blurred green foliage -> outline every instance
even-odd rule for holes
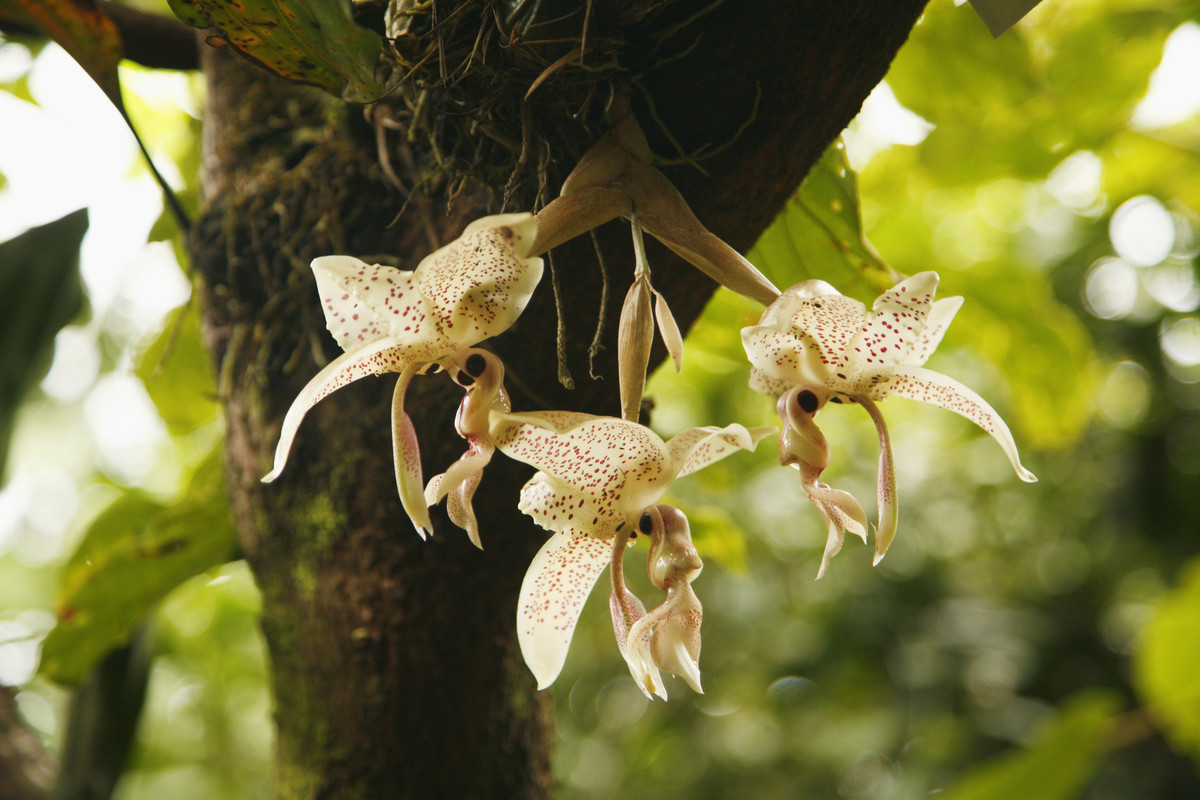
[[[846,150],[833,148],[751,256],[781,287],[815,276],[869,303],[895,272],[939,271],[941,295],[967,299],[930,367],[969,384],[1006,416],[1038,485],[1021,485],[992,439],[954,415],[903,400],[883,404],[895,441],[901,512],[898,536],[885,561],[872,569],[869,549],[851,538],[822,581],[814,581],[826,533],[792,470],[780,469],[770,442],[680,481],[667,499],[687,509],[706,568],[694,586],[705,607],[702,696],[670,680],[671,702],[647,702],[629,677],[612,638],[604,591],[593,592],[554,694],[560,738],[557,768],[563,798],[846,798],[853,800],[1013,797],[1113,800],[1200,796],[1195,639],[1197,596],[1195,519],[1200,518],[1200,280],[1197,276],[1200,115],[1149,128],[1132,120],[1169,36],[1200,15],[1192,2],[1044,3],[1012,31],[994,41],[968,7],[932,3],[886,78],[898,101],[934,126],[920,143],[886,146],[870,157],[854,142],[868,115],[848,131]],[[87,634],[95,654],[116,643],[147,610],[155,624],[155,653],[141,737],[117,798],[259,798],[268,792],[271,737],[266,667],[256,625],[259,601],[244,563],[213,567],[226,530],[196,543],[207,555],[177,567],[149,558],[154,591],[101,593],[125,621],[121,630]],[[748,369],[735,331],[757,320],[755,304],[722,291],[688,336],[683,373],[656,375],[654,425],[665,436],[690,425],[776,422],[771,402],[745,388]],[[213,445],[213,387],[193,313],[133,360],[189,475]],[[861,409],[829,406],[820,417],[833,457],[822,478],[864,500],[873,498],[878,444]],[[1117,212],[1135,197],[1151,198],[1175,237],[1155,264],[1129,262]],[[135,117],[179,133],[169,152],[189,180],[197,173],[194,119],[167,125],[135,96],[128,101]],[[53,745],[60,694],[39,678],[22,689],[26,712]],[[84,544],[60,571],[101,581],[102,571],[78,554],[138,539],[77,532]],[[94,526],[127,512],[146,522],[170,499],[142,493],[100,510]],[[630,588],[646,601],[659,602],[640,565],[642,544],[628,554]],[[213,524],[220,502],[206,489],[205,500],[174,522]],[[29,579],[27,608],[45,607],[46,588]],[[66,628],[47,639],[44,673],[54,665],[59,646]],[[171,237],[172,223],[160,221],[150,238]],[[19,574],[8,556],[0,574]]]

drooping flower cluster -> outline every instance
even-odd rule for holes
[[[779,440],[780,462],[800,468],[803,488],[825,518],[829,534],[818,577],[825,572],[830,558],[840,550],[847,530],[866,540],[866,518],[858,502],[848,493],[832,489],[817,479],[829,460],[829,448],[814,419],[829,401],[857,403],[869,413],[877,428],[881,450],[877,482],[878,522],[876,532],[875,563],[884,557],[894,537],[899,517],[890,436],[876,402],[897,395],[949,409],[974,422],[997,439],[1022,481],[1036,481],[1035,476],[1021,465],[1013,438],[1002,418],[980,396],[954,379],[922,367],[934,351],[963,301],[958,297],[934,301],[938,274],[922,271],[879,296],[869,313],[861,302],[845,296],[824,281],[810,280],[793,286],[765,310],[758,325],[742,329],[742,341],[752,364],[750,387],[778,399],[778,412],[785,426]]]
[[[306,384],[285,417],[268,482],[279,477],[306,412],[335,389],[368,375],[399,372],[392,404],[393,447],[398,491],[403,508],[423,539],[433,531],[428,508],[445,499],[450,520],[483,547],[473,496],[496,451],[539,470],[521,489],[518,508],[552,534],[530,564],[517,601],[517,632],[522,654],[542,689],[559,675],[583,605],[606,565],[611,571],[610,609],[617,646],[643,693],[667,698],[663,669],[701,692],[699,664],[702,606],[691,586],[703,567],[683,511],[659,502],[673,481],[740,450],[751,451],[774,427],[690,427],[666,441],[637,421],[655,322],[678,369],[683,342],[664,297],[653,289],[642,243],[643,229],[723,284],[769,305],[757,325],[742,330],[753,389],[775,397],[783,427],[778,442],[780,463],[799,468],[802,489],[824,517],[829,534],[818,578],[849,532],[867,539],[867,518],[855,497],[819,481],[831,451],[814,419],[829,401],[861,404],[875,421],[881,443],[875,561],[883,557],[896,531],[897,508],[890,439],[876,402],[895,395],[937,404],[972,419],[998,440],[1023,480],[1035,480],[1020,464],[1009,429],[987,403],[961,384],[923,368],[961,303],[960,297],[933,301],[937,275],[918,273],[880,296],[871,312],[822,281],[806,281],[781,294],[750,263],[702,227],[669,182],[649,162],[649,150],[636,125],[621,124],[597,144],[570,176],[560,197],[539,213],[492,216],[477,221],[410,272],[340,256],[317,258],[312,265],[328,328],[345,352]],[[519,317],[542,276],[541,252],[618,215],[632,222],[636,270],[621,316],[619,369],[621,418],[554,410],[515,412],[504,386],[505,368],[498,355],[475,346],[507,329]],[[412,377],[442,369],[465,391],[454,421],[467,450],[444,472],[423,485],[417,434],[403,404]],[[649,611],[624,583],[624,556],[630,544],[643,535],[649,539],[647,574],[666,599]]]

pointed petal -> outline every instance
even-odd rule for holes
[[[651,643],[651,650],[655,663],[669,673],[683,678],[694,691],[702,693],[698,660],[701,648],[701,627],[703,615],[701,603],[689,584],[683,583],[668,594],[668,598],[661,608],[667,612],[655,627]]]
[[[519,597],[517,621],[518,637],[523,657],[537,680],[539,689],[544,689],[556,679],[562,668],[580,612],[595,582],[611,558],[611,541],[569,530],[554,534],[535,556],[524,579]]]
[[[531,214],[507,214],[483,218],[470,224],[459,238],[425,258],[414,272],[414,278],[421,292],[436,310],[435,321],[441,333],[460,347],[468,347],[508,329],[524,309],[543,272],[542,258],[528,256],[536,238],[537,224]]]
[[[409,345],[438,338],[429,304],[416,288],[413,273],[386,266],[368,264],[354,257],[334,255],[317,258],[311,264],[329,331],[341,347],[348,352],[382,337],[391,337],[395,345]]]
[[[654,311],[658,329],[677,372],[681,371],[683,355],[683,337],[670,309],[665,297],[659,292],[650,287],[655,299]]]
[[[408,386],[419,365],[413,364],[407,367],[397,381],[393,397],[392,410],[392,427],[394,458],[397,487],[402,506],[412,522],[418,534],[424,539],[433,532],[432,525],[424,498],[421,460],[417,436],[411,419],[404,410],[404,398]]]
[[[898,284],[879,296],[860,330],[846,346],[842,357],[835,366],[834,375],[840,380],[829,383],[831,388],[848,393],[860,393],[867,390],[869,381],[896,365],[907,362],[915,350],[921,347],[922,338],[932,307],[938,281],[936,272],[927,271],[918,274]],[[934,338],[939,342],[941,333]]]
[[[482,470],[478,470],[467,476],[447,497],[447,510],[450,520],[457,526],[466,531],[471,542],[479,549],[483,549],[477,520],[473,507],[473,496],[480,483],[482,475]]]
[[[748,429],[736,422],[723,428],[709,426],[686,429],[675,435],[667,444],[675,477],[680,477],[696,471],[738,450],[754,451],[759,441],[778,430],[772,426],[759,426]]]
[[[447,497],[447,513],[454,524],[466,531],[473,544],[482,549],[477,520],[473,507],[473,496],[480,483],[484,469],[490,462],[494,449],[488,442],[473,440],[468,451],[448,468],[446,472],[431,479],[425,489],[424,500],[427,506],[432,506]]]
[[[625,646],[622,651],[632,676],[645,696],[651,700],[655,694],[665,700],[669,698],[658,666],[655,662],[651,647],[654,625],[664,613],[661,606],[638,620],[631,629]]]
[[[402,372],[407,363],[397,355],[391,340],[381,339],[342,355],[324,367],[301,391],[293,402],[284,418],[271,472],[261,479],[268,483],[274,481],[284,469],[293,440],[307,411],[322,399],[337,389],[359,378],[388,371]]]
[[[876,427],[880,444],[880,454],[877,477],[877,487],[878,521],[876,531],[876,550],[873,563],[878,564],[886,553],[895,535],[898,524],[898,502],[895,479],[894,463],[889,433],[884,419],[877,405],[870,398],[863,396],[855,396],[854,400],[862,405],[871,417]]]
[[[922,366],[936,349],[953,319],[963,303],[963,297],[950,297],[934,301],[925,325],[918,339],[901,363],[912,366]]]
[[[880,381],[872,392],[872,397],[897,396],[931,404],[954,412],[970,420],[988,432],[1001,446],[1021,480],[1028,482],[1036,482],[1037,478],[1021,464],[1015,442],[1008,427],[998,413],[982,398],[972,390],[948,376],[920,367],[900,366],[892,374]]]
[[[527,424],[494,426],[493,440],[497,448],[510,457],[527,463],[553,476],[608,507],[613,515],[622,519],[654,502],[674,476],[667,469],[670,457],[666,446],[659,437],[646,427],[619,419],[564,412],[539,412],[522,416],[543,420],[551,429]]]

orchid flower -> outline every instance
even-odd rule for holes
[[[273,482],[284,469],[292,443],[307,411],[333,391],[362,377],[390,372],[400,373],[393,396],[392,427],[397,486],[402,505],[422,539],[433,530],[424,498],[418,440],[411,420],[404,409],[404,397],[412,377],[433,367],[447,367],[474,345],[507,329],[520,316],[543,273],[542,259],[529,256],[536,236],[536,223],[529,213],[486,217],[469,224],[459,238],[426,257],[413,272],[366,263],[350,256],[325,256],[312,263],[328,329],[346,352],[323,368],[302,390],[285,416],[272,470],[262,481]]]
[[[794,285],[765,310],[758,325],[742,329],[743,344],[753,366],[749,384],[757,391],[778,398],[778,412],[786,424],[779,441],[781,463],[799,466],[807,495],[823,514],[829,533],[818,577],[825,573],[830,558],[840,550],[846,530],[865,538],[865,515],[855,499],[816,480],[828,462],[829,448],[813,420],[828,401],[858,403],[868,412],[877,427],[881,448],[877,485],[879,516],[875,537],[875,564],[883,558],[896,532],[898,512],[890,437],[876,402],[895,395],[936,405],[962,415],[988,432],[1003,448],[1019,478],[1030,483],[1037,478],[1021,465],[1013,437],[1003,419],[979,395],[953,379],[922,366],[933,353],[962,302],[960,296],[933,301],[939,277],[933,272],[921,272],[900,283],[880,296],[869,313],[861,302],[844,296],[824,281],[810,280]]]
[[[667,700],[667,693],[660,674],[660,668],[682,677],[695,692],[702,693],[698,663],[701,641],[702,607],[690,584],[699,574],[703,565],[692,542],[687,518],[678,508],[660,503],[642,514],[637,527],[627,538],[614,537],[611,571],[612,589],[610,608],[618,646],[639,686],[648,698],[655,694]],[[639,599],[625,588],[623,573],[623,559],[627,544],[638,536],[639,532],[650,537],[647,571],[652,583],[667,593],[667,599],[648,614]]]
[[[523,487],[518,508],[553,534],[533,560],[523,582],[518,603],[518,636],[523,656],[542,689],[551,684],[561,671],[580,611],[600,573],[613,558],[613,538],[636,530],[642,515],[655,504],[676,478],[687,475],[740,449],[749,451],[775,428],[765,427],[747,429],[737,423],[724,427],[688,428],[665,442],[647,427],[625,420],[564,411],[543,411],[495,421],[492,427],[492,442],[506,455],[540,469]]]

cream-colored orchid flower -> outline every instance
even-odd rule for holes
[[[933,301],[939,277],[933,272],[918,273],[879,296],[869,313],[861,302],[844,296],[824,281],[810,280],[793,286],[765,310],[758,325],[742,329],[743,344],[753,366],[749,384],[757,391],[779,398],[778,410],[786,425],[780,440],[781,463],[799,466],[805,491],[824,516],[830,532],[818,577],[825,572],[830,558],[839,550],[847,530],[865,538],[865,517],[855,499],[816,480],[828,462],[828,446],[813,420],[828,401],[858,403],[870,414],[879,434],[881,450],[878,478],[879,519],[876,532],[875,564],[883,558],[895,534],[898,515],[890,437],[876,402],[891,396],[906,397],[953,411],[978,424],[1000,444],[1021,480],[1032,482],[1037,478],[1021,465],[1013,437],[1003,419],[976,393],[951,378],[922,367],[936,348],[963,300],[957,297]]]
[[[363,262],[350,256],[323,256],[312,263],[328,329],[346,352],[322,369],[302,390],[285,416],[271,472],[262,481],[273,482],[284,469],[292,443],[306,412],[331,392],[359,378],[390,372],[400,373],[393,396],[392,422],[397,488],[404,508],[422,538],[433,530],[424,499],[419,449],[414,427],[404,408],[404,395],[413,376],[434,366],[446,367],[472,346],[507,329],[523,311],[543,272],[542,259],[528,255],[536,237],[536,223],[530,214],[511,214],[484,218],[471,223],[459,238],[428,256],[412,272]]]
[[[610,607],[617,642],[635,680],[646,696],[652,699],[652,693],[667,699],[666,689],[661,677],[660,668],[683,678],[694,691],[702,693],[698,661],[701,645],[702,607],[690,585],[704,566],[692,542],[687,518],[678,508],[660,503],[643,513],[636,528],[627,539],[619,536],[614,538],[611,570],[612,588]],[[667,593],[667,599],[648,614],[639,599],[626,589],[623,574],[623,563],[626,546],[641,533],[651,537],[646,569],[652,583]]]
[[[498,419],[492,425],[492,442],[506,455],[540,469],[522,488],[519,508],[542,527],[555,532],[533,560],[523,582],[518,605],[518,634],[523,656],[542,689],[551,684],[561,671],[580,611],[600,573],[613,557],[613,536],[634,531],[643,513],[658,501],[674,479],[698,470],[739,449],[752,451],[758,442],[776,429],[768,427],[747,429],[738,424],[686,429],[665,442],[647,427],[625,420],[564,411],[545,411]]]

